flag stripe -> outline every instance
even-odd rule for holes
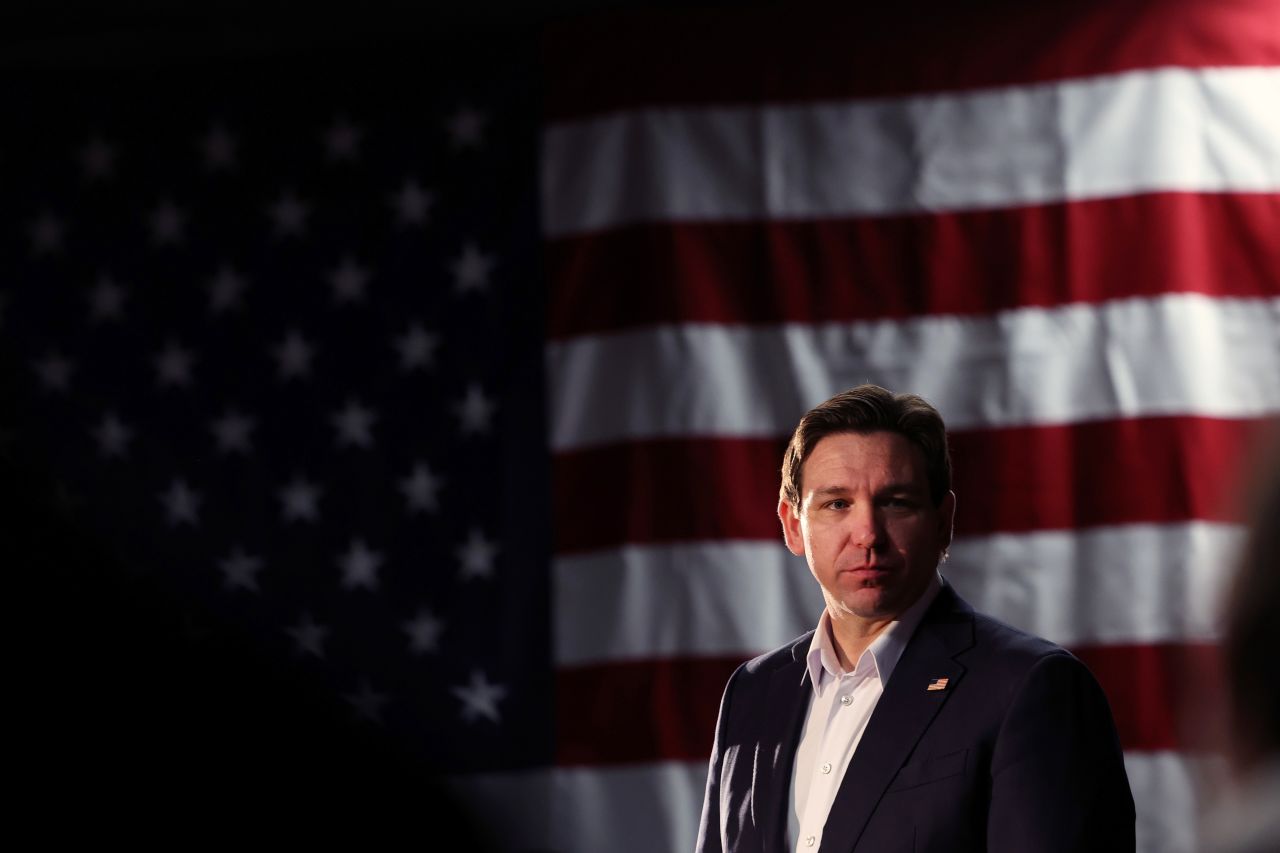
[[[557,842],[552,850],[621,853],[686,853],[694,849],[707,770],[706,760],[635,765],[557,767],[553,771],[560,797],[555,815],[554,836]]]
[[[976,88],[1112,73],[1142,67],[1185,66],[1280,65],[1280,34],[1271,0],[1164,0],[1157,15],[1145,0],[1115,0],[1105,3],[1009,3],[980,15],[967,5],[942,2],[914,6],[909,19],[894,7],[826,8],[819,17],[774,9],[739,7],[729,16],[718,10],[614,14],[606,21],[609,37],[602,38],[601,20],[592,18],[556,25],[543,42],[550,79],[544,108],[551,120],[644,105],[705,104],[870,97]],[[655,59],[663,68],[678,67],[680,73],[655,73]]]
[[[547,242],[547,261],[553,288],[549,317],[550,336],[556,338],[676,322],[753,324],[894,319],[927,314],[970,314],[1181,292],[1238,297],[1272,296],[1280,260],[1280,195],[1160,193],[1013,208],[852,219],[650,224]],[[993,250],[1012,260],[992,265]]]
[[[1214,755],[1167,752],[1129,753],[1125,755],[1126,770],[1135,802],[1137,817],[1136,826],[1137,850],[1158,853],[1202,853],[1204,846],[1197,822],[1204,809],[1210,787],[1224,779],[1224,762]]]
[[[970,93],[869,101],[686,110],[670,108],[629,112],[546,128],[542,140],[543,225],[546,236],[560,237],[651,221],[731,221],[880,215],[1025,205],[1166,191],[1273,192],[1280,190],[1280,111],[1254,109],[1255,104],[1280,102],[1280,68],[1163,69]],[[1198,133],[1187,133],[1187,113],[1198,116]]]
[[[1066,646],[1081,646],[1112,642],[1146,644],[1214,639],[1220,586],[1242,536],[1237,525],[1194,522],[1163,525],[1129,525],[1080,531],[1041,531],[956,538],[943,574],[976,609]],[[557,557],[553,565],[553,602],[558,612],[572,612],[576,618],[558,620],[553,654],[561,667],[656,659],[664,656],[749,657],[779,645],[813,628],[822,609],[822,598],[803,560],[789,554],[779,537],[775,542],[712,541],[674,545],[632,546],[585,555]]]
[[[741,656],[722,658],[667,658],[580,667],[560,667],[557,672],[557,763],[561,765],[610,764],[664,760],[703,760],[710,754],[721,694],[730,674],[745,659]],[[626,731],[626,737],[612,736]]]
[[[592,666],[560,668],[557,675],[558,721],[557,763],[561,765],[621,764],[662,760],[694,760],[710,754],[720,699],[729,676],[744,660],[743,656],[712,658],[667,658]],[[1115,709],[1117,729],[1125,751],[1149,751],[1206,747],[1203,733],[1181,729],[1178,709],[1168,698],[1174,694],[1179,673],[1189,661],[1200,662],[1214,654],[1213,647],[1196,644],[1164,644],[1157,646],[1110,645],[1088,648],[1086,663],[1095,674]],[[625,738],[610,736],[619,731],[628,732]]]
[[[1194,724],[1201,721],[1192,715],[1205,704],[1204,688],[1221,684],[1217,676],[1221,669],[1219,646],[1207,643],[1166,644],[1153,645],[1113,645],[1078,648],[1072,650],[1092,671],[1108,697],[1121,742],[1126,751],[1157,751],[1175,746],[1185,750],[1210,751],[1221,747],[1216,728]]]
[[[743,327],[687,324],[552,343],[547,350],[553,450],[563,451],[628,440],[680,436],[773,437],[791,432],[798,414],[841,389],[863,382],[916,391],[939,407],[952,430],[1178,414],[1231,418],[1259,417],[1280,411],[1280,374],[1275,369],[1275,354],[1280,351],[1280,299],[1230,299],[1176,293],[1156,298],[1017,310],[988,317],[927,317],[901,321]]]
[[[612,551],[558,558],[553,563],[553,603],[557,612],[573,612],[576,618],[558,621],[553,654],[558,665],[578,666],[673,656],[752,656],[788,641],[813,627],[822,608],[822,597],[803,561],[792,556],[780,542],[713,541],[678,545],[629,546]]]
[[[1240,516],[1229,496],[1248,451],[1273,422],[1259,419],[1236,420],[1190,417],[1152,417],[1033,427],[1011,427],[952,433],[953,487],[958,496],[956,528],[967,535],[1194,519],[1229,520]],[[776,539],[779,468],[786,439],[687,438],[638,441],[558,454],[553,463],[554,511],[563,520],[557,529],[557,552],[568,553],[597,550],[627,543],[658,543],[717,539]],[[625,504],[611,497],[620,481],[626,483],[631,500]]]

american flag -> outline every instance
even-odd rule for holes
[[[32,764],[89,793],[75,808],[123,814],[145,802],[150,826],[179,801],[233,823],[254,799],[269,802],[284,826],[282,799],[306,804],[297,826],[328,826],[340,813],[389,815],[388,797],[417,798],[402,821],[447,813],[438,776],[548,766],[552,757],[548,477],[541,361],[543,300],[536,201],[536,126],[531,45],[496,62],[456,50],[434,58],[299,52],[253,59],[111,65],[50,74],[15,95],[0,162],[5,226],[3,299],[5,572],[24,588],[26,638],[49,657],[31,722],[45,751]]]
[[[1262,1],[1122,3],[620,13],[560,22],[544,36],[541,69],[521,50],[443,53],[438,61],[366,55],[348,66],[317,54],[270,61],[53,76],[17,99],[18,125],[2,145],[8,279],[0,284],[5,375],[17,404],[0,419],[13,504],[44,494],[57,528],[130,589],[155,590],[173,630],[139,640],[197,646],[231,635],[270,671],[255,682],[231,672],[197,695],[231,694],[193,720],[211,729],[278,680],[333,725],[312,724],[291,760],[328,741],[345,763],[313,771],[351,798],[388,770],[348,755],[386,751],[448,777],[504,849],[676,851],[692,848],[720,692],[734,666],[813,627],[822,602],[804,564],[784,552],[774,512],[782,445],[801,413],[830,394],[865,380],[925,395],[952,428],[959,514],[947,576],[978,608],[1073,648],[1104,683],[1122,731],[1143,851],[1195,850],[1199,783],[1216,762],[1174,712],[1186,665],[1213,658],[1216,592],[1241,531],[1227,496],[1253,437],[1280,409],[1280,5]],[[108,694],[121,691],[108,655],[83,657],[115,627],[96,599],[72,595],[47,614],[67,623],[62,650]],[[281,759],[266,743],[289,725],[248,721],[249,747],[219,740],[237,758],[263,753],[231,789]],[[143,720],[128,731],[163,732],[193,768],[214,760],[181,726]],[[140,669],[131,688],[160,695],[191,656]],[[96,704],[56,715],[69,732]]]

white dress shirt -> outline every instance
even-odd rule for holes
[[[909,639],[940,590],[940,579],[935,572],[922,596],[873,640],[849,673],[842,670],[831,633],[830,617],[824,608],[805,659],[813,691],[793,765],[787,841],[797,853],[817,850],[821,843],[824,825],[845,773],[875,707]]]

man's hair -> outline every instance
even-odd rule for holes
[[[780,498],[795,507],[800,506],[801,476],[804,463],[820,440],[830,434],[851,433],[891,432],[903,435],[923,452],[931,499],[936,506],[940,504],[951,488],[951,465],[944,422],[939,412],[923,398],[914,394],[895,394],[874,384],[864,384],[835,395],[812,409],[802,417],[787,446],[782,462]]]

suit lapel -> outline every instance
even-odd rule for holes
[[[765,707],[775,709],[769,734],[759,740],[755,764],[757,776],[753,789],[753,811],[760,826],[764,851],[787,851],[786,831],[792,773],[794,758],[812,691],[805,664],[805,658],[812,632],[792,646],[792,663],[772,673]]]
[[[836,795],[823,832],[822,853],[852,849],[889,784],[958,683],[966,669],[952,658],[973,644],[973,611],[945,585],[902,654],[865,730]],[[930,691],[926,687],[936,678],[948,678],[947,689]]]

